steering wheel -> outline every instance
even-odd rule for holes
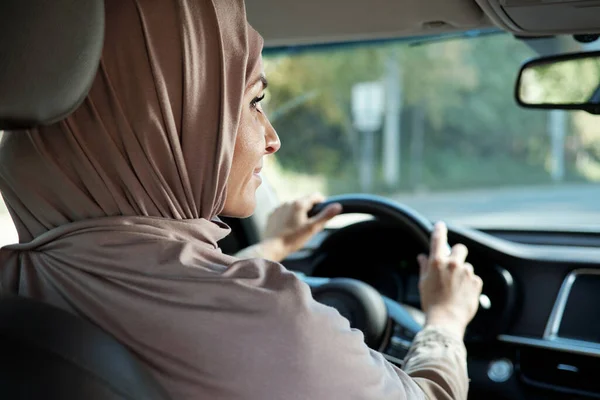
[[[357,280],[345,278],[317,278],[300,276],[311,287],[314,299],[335,308],[350,321],[351,326],[362,331],[365,337],[365,341],[371,348],[382,350],[393,344],[399,345],[407,350],[413,338],[423,328],[422,324],[409,309],[393,300],[382,295],[370,285]],[[425,249],[429,248],[430,237],[433,229],[433,224],[418,213],[408,207],[379,196],[360,194],[350,194],[331,197],[324,202],[317,205],[309,212],[309,216],[314,216],[328,206],[335,203],[341,204],[343,209],[342,213],[355,213],[368,214],[399,226],[415,239],[417,243]]]

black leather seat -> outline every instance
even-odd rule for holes
[[[126,348],[102,330],[85,320],[46,304],[18,297],[1,297],[0,302],[0,399],[28,399],[68,400],[73,399],[108,400],[125,399],[163,400],[169,397],[144,367]],[[104,33],[104,0],[1,0],[0,5],[0,130],[32,127],[57,121],[67,116],[85,99],[97,70],[102,50]]]
[[[51,306],[24,298],[10,297],[0,299],[0,398],[10,400],[22,399],[33,400],[37,399],[66,400],[75,399],[98,400],[163,400],[168,398],[165,392],[139,362],[119,343],[110,336],[89,322]]]

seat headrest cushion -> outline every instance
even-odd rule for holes
[[[66,117],[80,105],[85,98],[93,82],[101,58],[104,36],[104,0],[1,0],[0,5],[0,130],[27,128],[53,123]]]

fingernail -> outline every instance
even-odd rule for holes
[[[330,205],[324,210],[322,215],[326,218],[332,218],[340,214],[342,210],[342,208],[340,204],[334,204]]]

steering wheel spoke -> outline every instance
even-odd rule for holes
[[[365,341],[371,348],[381,349],[385,352],[392,346],[390,355],[402,353],[404,347],[408,348],[415,336],[423,328],[423,322],[418,317],[419,310],[412,310],[381,294],[368,284],[354,279],[342,278],[328,278],[310,277],[300,273],[295,273],[298,277],[310,286],[316,301],[336,308],[340,314],[349,320],[351,326],[362,331],[365,336]]]
[[[380,350],[389,357],[401,360],[408,350],[416,334],[423,328],[424,317],[419,310],[406,307],[392,299],[384,296],[371,286],[359,280],[344,278],[322,278],[299,275],[310,287],[316,300],[338,309],[341,314],[350,320],[351,326],[361,330],[365,335],[365,341],[371,348]],[[415,244],[424,249],[428,249],[433,224],[414,210],[383,197],[364,194],[350,194],[328,198],[327,201],[316,206],[309,212],[309,216],[315,215],[331,204],[338,203],[342,205],[343,213],[352,213],[369,214],[378,219],[398,225],[415,239]]]

